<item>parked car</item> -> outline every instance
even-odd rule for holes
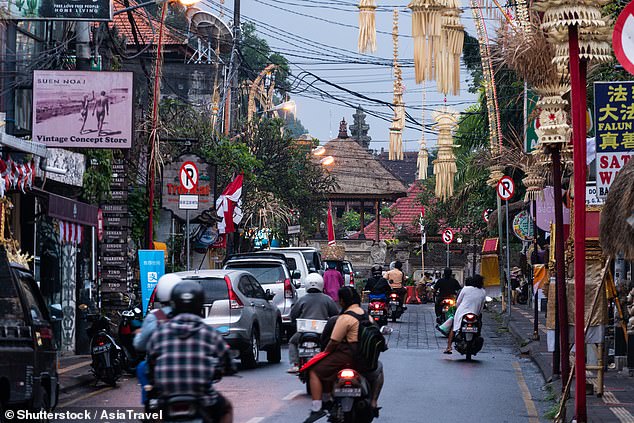
[[[261,253],[271,252],[284,254],[286,258],[287,264],[292,272],[297,270],[300,274],[298,292],[299,298],[305,294],[305,279],[309,273],[319,272],[321,269],[321,256],[319,251],[311,247],[288,247],[286,248],[272,248]]]
[[[282,318],[283,329],[287,334],[294,331],[294,326],[290,318],[290,312],[292,307],[298,299],[297,287],[299,284],[301,274],[297,271],[290,272],[285,255],[278,253],[249,253],[245,254],[237,254],[230,257],[223,268],[230,269],[247,271],[252,274],[265,289],[270,289],[275,296],[271,302],[279,309]]]
[[[282,329],[282,320],[280,310],[271,302],[276,295],[269,289],[265,289],[251,273],[243,270],[222,269],[181,272],[177,273],[183,280],[197,281],[203,288],[205,293],[204,312],[204,319],[206,323],[216,328],[221,328],[226,341],[232,349],[239,352],[243,368],[253,368],[257,366],[260,351],[266,351],[268,363],[279,363],[281,359]]]
[[[329,263],[334,262],[338,271],[344,276],[345,284],[346,286],[350,286],[355,287],[355,280],[354,271],[351,262],[347,260],[332,260],[328,259],[323,261],[323,270],[327,269]]]
[[[57,371],[57,353],[54,342],[50,316],[37,285],[30,270],[26,267],[9,261],[4,247],[0,246],[0,410],[3,416],[6,409],[52,410],[56,406],[59,392],[59,383]]]

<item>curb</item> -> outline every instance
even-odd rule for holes
[[[89,385],[95,381],[93,374],[81,374],[83,375],[71,376],[66,377],[69,378],[71,383],[66,383],[62,380],[60,380],[60,393],[67,393],[77,388]]]

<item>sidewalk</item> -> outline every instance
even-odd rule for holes
[[[60,393],[66,393],[78,387],[87,385],[94,382],[94,377],[91,372],[90,366],[91,362],[91,355],[62,355],[59,359],[59,367],[58,372],[59,376],[60,388]]]
[[[592,394],[587,396],[587,413],[589,422],[621,422],[634,423],[634,378],[629,377],[627,370],[620,372],[609,370],[604,372],[604,393],[602,397]],[[510,330],[520,343],[522,353],[530,355],[540,369],[547,382],[552,381],[552,353],[547,351],[546,330],[544,325],[545,319],[544,313],[540,312],[538,317],[540,341],[533,341],[533,309],[527,305],[517,305],[512,307],[511,319],[508,326]],[[568,421],[572,420],[574,413],[573,409],[574,403],[574,391],[567,403],[567,411]],[[561,389],[561,381],[557,377],[553,385],[558,393]],[[588,382],[596,384],[596,377],[588,375]]]

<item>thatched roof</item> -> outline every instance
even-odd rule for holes
[[[619,252],[623,252],[625,260],[634,260],[634,227],[626,220],[634,215],[634,160],[629,160],[628,162],[617,175],[609,191],[605,204],[601,213],[600,228],[600,244],[605,254],[612,257],[616,257]]]
[[[333,156],[335,161],[330,170],[331,175],[335,177],[336,187],[328,195],[328,199],[371,199],[395,199],[406,195],[407,189],[402,182],[393,175],[366,149],[353,139],[348,137],[346,128],[345,132],[340,131],[339,137],[330,141],[324,145],[326,151],[323,156]]]

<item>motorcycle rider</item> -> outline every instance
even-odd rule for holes
[[[389,282],[382,276],[383,272],[383,267],[379,264],[374,264],[371,269],[371,277],[367,279],[365,285],[364,290],[370,292],[369,296],[381,296],[385,297],[391,290]]]
[[[330,335],[330,339],[325,349],[329,354],[317,363],[309,371],[309,380],[311,391],[312,405],[310,414],[304,423],[312,423],[326,415],[326,411],[329,407],[322,402],[322,394],[325,393],[326,403],[331,401],[332,386],[336,379],[338,372],[345,367],[364,368],[363,363],[357,363],[357,353],[359,330],[359,320],[345,313],[350,312],[359,316],[366,315],[360,305],[361,300],[357,291],[351,287],[345,286],[338,291],[339,302],[342,310],[336,321]],[[374,410],[374,414],[378,417],[379,408],[377,406],[379,396],[384,382],[383,367],[380,360],[376,369],[370,372],[364,373],[371,386],[371,406]]]
[[[199,283],[191,281],[182,281],[172,290],[173,317],[167,322],[160,325],[150,339],[148,346],[148,354],[151,374],[153,381],[152,386],[160,396],[193,395],[200,397],[204,411],[211,420],[221,423],[231,423],[233,419],[233,411],[231,403],[213,388],[213,380],[227,368],[232,370],[229,349],[222,336],[204,322],[201,316],[205,293]]]
[[[456,296],[458,292],[461,288],[460,283],[456,279],[452,277],[452,272],[450,268],[445,268],[443,273],[443,277],[436,282],[434,286],[436,293],[436,297],[435,312],[437,317],[441,315],[442,311],[442,301],[447,298],[451,298]]]
[[[456,304],[457,308],[454,317],[453,326],[449,334],[447,347],[444,353],[447,354],[452,354],[452,343],[455,332],[459,330],[461,325],[463,316],[469,313],[480,315],[486,299],[486,292],[484,289],[484,279],[481,275],[477,274],[465,280],[465,288],[462,289],[457,299]]]
[[[291,309],[290,317],[294,324],[298,318],[304,319],[327,320],[331,317],[339,314],[339,307],[331,297],[323,293],[324,281],[322,276],[318,273],[311,273],[306,278],[307,293],[296,302]],[[289,362],[292,364],[287,373],[298,373],[299,355],[298,346],[302,333],[297,331],[289,340]]]
[[[402,262],[398,261],[394,261],[394,268],[387,272],[384,279],[387,279],[393,291],[399,295],[399,301],[404,311],[408,308],[403,306],[407,292],[403,285],[405,281],[405,275],[402,269]]]

